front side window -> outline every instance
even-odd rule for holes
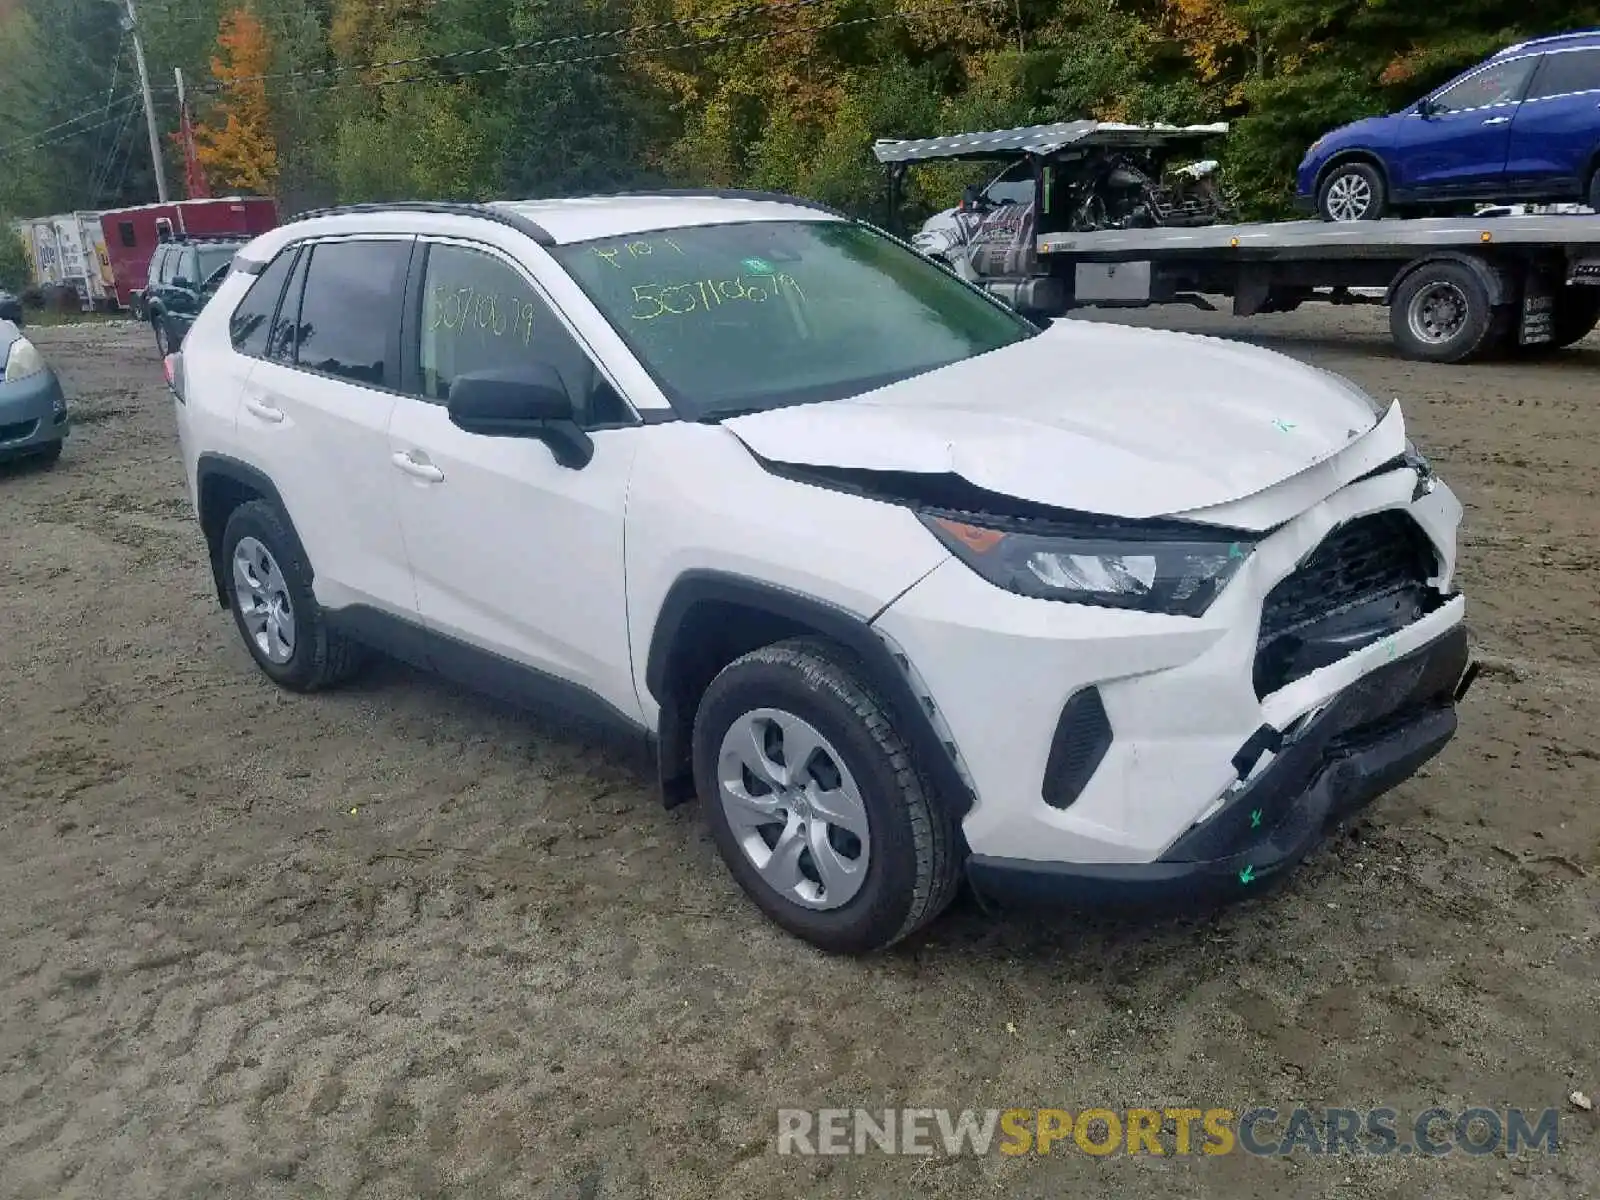
[[[487,253],[452,245],[433,245],[428,251],[421,298],[419,366],[422,394],[435,402],[447,403],[452,382],[463,373],[514,368],[531,360],[542,360],[557,370],[574,402],[578,424],[588,426],[621,422],[631,417],[621,399],[529,282],[507,263]]]
[[[637,356],[681,414],[700,419],[852,396],[1022,341],[1038,332],[1036,327],[912,251],[862,225],[836,220],[799,220],[692,226],[554,247],[553,252]]]
[[[161,261],[160,274],[160,283],[165,284],[170,284],[176,276],[181,252],[176,247],[169,247]]]
[[[283,292],[285,284],[296,256],[295,248],[291,247],[279,253],[254,281],[230,317],[230,337],[236,352],[254,357],[262,357],[267,350],[269,328]]]
[[[174,274],[174,281],[182,281],[192,287],[198,283],[197,272],[197,254],[192,248],[183,250],[178,256]]]
[[[1546,54],[1529,90],[1528,99],[1538,99],[1568,95],[1600,89],[1600,49],[1581,50]]]
[[[319,243],[312,247],[297,319],[295,359],[298,366],[371,387],[397,387],[399,374],[395,356],[398,340],[402,285],[412,246],[409,240],[352,240]]]
[[[162,272],[164,264],[169,260],[170,253],[167,247],[158,248],[152,257],[149,269],[149,287],[158,286],[163,280]]]
[[[1447,88],[1432,99],[1435,111],[1450,112],[1515,102],[1521,99],[1522,93],[1537,60],[1533,55],[1488,67]]]

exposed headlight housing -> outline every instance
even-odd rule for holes
[[[13,383],[40,373],[47,369],[43,357],[34,345],[25,337],[19,336],[10,345],[6,359],[3,377],[4,382]]]
[[[970,514],[953,515],[927,512],[918,514],[927,528],[961,560],[994,585],[1025,596],[1093,606],[1197,617],[1205,613],[1255,547],[1235,531],[1196,528],[1192,534],[1146,534],[1129,526],[1109,532],[1058,530],[1019,530],[1002,525],[973,524]]]

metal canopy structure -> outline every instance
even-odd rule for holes
[[[1034,156],[1047,156],[1073,145],[1149,146],[1226,134],[1229,128],[1227,122],[1190,126],[1125,124],[1087,120],[1078,120],[1010,129],[910,140],[881,139],[874,143],[873,152],[879,162],[888,165],[942,159],[974,159]]]

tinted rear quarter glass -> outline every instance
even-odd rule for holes
[[[270,326],[296,255],[296,249],[292,247],[280,253],[255,280],[230,318],[230,336],[234,349],[241,354],[257,357],[265,355]]]
[[[402,287],[412,248],[411,240],[355,240],[320,243],[313,247],[299,312],[297,365],[365,386],[395,388],[399,387],[398,353]]]

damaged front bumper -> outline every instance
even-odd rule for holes
[[[1242,781],[1213,813],[1176,841],[1158,860],[1145,863],[1056,863],[973,855],[967,866],[975,891],[987,897],[1104,905],[1172,901],[1188,904],[1249,894],[1296,865],[1336,826],[1406,779],[1443,749],[1456,731],[1456,704],[1472,681],[1466,627],[1458,623],[1434,640],[1355,680],[1284,735],[1269,761],[1257,769],[1258,758],[1272,748],[1254,736],[1241,749]]]

